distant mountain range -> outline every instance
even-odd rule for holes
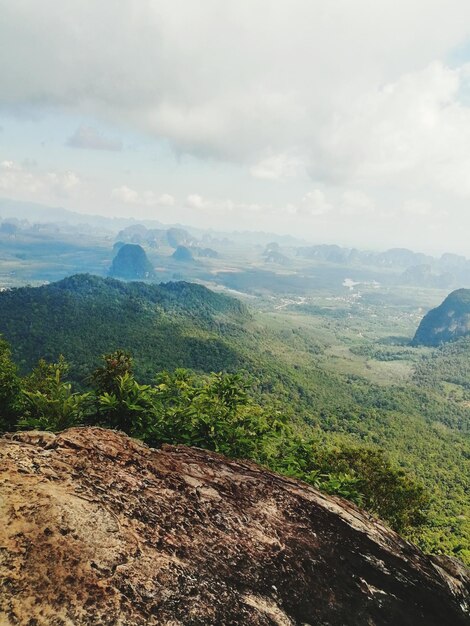
[[[0,198],[0,221],[17,222],[26,220],[32,224],[37,223],[52,223],[79,227],[87,232],[94,232],[98,229],[106,233],[116,234],[125,229],[136,228],[137,233],[142,226],[150,230],[157,230],[189,231],[192,239],[197,238],[201,239],[203,243],[208,244],[218,240],[223,241],[229,237],[231,241],[247,243],[254,245],[265,245],[271,241],[276,241],[282,244],[291,246],[302,245],[305,241],[290,235],[282,235],[260,231],[240,231],[226,232],[175,223],[171,224],[165,224],[155,219],[141,219],[118,217],[108,217],[96,214],[84,214],[61,207],[53,207],[37,203],[13,200],[8,198]],[[178,241],[177,245],[188,245],[189,241]],[[132,243],[140,243],[138,240]]]
[[[470,260],[457,254],[446,253],[439,257],[435,257],[403,248],[394,248],[382,252],[372,251],[366,251],[334,245],[314,245],[298,248],[297,255],[301,257],[326,262],[352,266],[356,265],[373,266],[383,268],[401,268],[411,273],[415,273],[419,280],[431,281],[435,282],[444,273],[464,273],[468,281],[470,277]]]
[[[265,264],[291,266],[293,262],[299,265],[303,259],[357,271],[366,268],[388,274],[385,278],[386,283],[444,289],[459,287],[470,287],[470,260],[461,255],[446,253],[438,258],[404,248],[395,248],[384,251],[370,251],[333,245],[305,245],[299,240],[289,236],[281,236],[263,232],[237,232],[223,233],[210,230],[178,225],[165,225],[155,220],[137,220],[129,218],[111,218],[93,215],[86,215],[60,208],[49,207],[37,204],[0,199],[0,240],[18,240],[22,237],[38,237],[42,235],[52,240],[60,239],[63,232],[76,237],[77,232],[94,236],[101,235],[116,242],[142,245],[150,250],[183,246],[196,258],[241,257],[247,252],[255,251]],[[9,241],[9,248],[13,252],[28,256],[24,250],[16,251]],[[85,267],[85,272],[92,268]]]

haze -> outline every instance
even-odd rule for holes
[[[261,230],[292,234],[314,242],[329,242],[371,248],[405,246],[428,252],[450,251],[470,255],[468,243],[470,184],[470,3],[460,0],[436,1],[298,0],[180,1],[0,0],[0,197],[62,206],[85,213],[155,219],[214,229]]]

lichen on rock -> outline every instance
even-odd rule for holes
[[[0,625],[169,625],[338,625],[456,626],[468,624],[469,572],[453,560],[428,557],[378,521],[346,501],[326,495],[298,481],[273,474],[249,462],[230,460],[212,452],[181,446],[166,446],[156,451],[118,432],[97,428],[74,428],[57,435],[33,432],[9,435],[0,440]]]

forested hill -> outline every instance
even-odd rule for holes
[[[470,412],[467,395],[447,399],[434,379],[443,377],[422,363],[415,380],[410,379],[398,385],[377,385],[364,378],[335,370],[335,361],[313,332],[308,333],[285,318],[279,327],[269,316],[259,312],[250,313],[237,299],[215,293],[199,285],[181,282],[158,285],[127,283],[85,275],[77,275],[52,284],[35,288],[20,288],[0,293],[0,332],[11,345],[14,360],[27,375],[41,358],[53,363],[63,354],[71,367],[67,375],[79,392],[89,389],[91,374],[100,363],[100,356],[122,349],[134,355],[133,371],[140,385],[155,384],[155,377],[160,371],[186,367],[198,373],[247,371],[253,378],[253,393],[261,406],[270,408],[302,432],[319,433],[334,440],[381,446],[403,467],[419,477],[434,496],[430,515],[431,525],[420,534],[419,541],[426,550],[452,553],[470,561],[470,530],[465,516],[468,509],[468,423]]]
[[[448,342],[470,334],[470,289],[459,289],[454,291],[443,301],[441,305],[431,310],[425,315],[420,324],[413,340],[413,344],[417,345],[436,346],[442,343]]]
[[[73,378],[78,379],[101,354],[120,348],[137,353],[140,373],[145,376],[147,367],[152,373],[158,368],[189,367],[206,371],[214,371],[239,366],[238,356],[220,339],[222,332],[250,317],[246,307],[238,300],[222,294],[218,294],[198,284],[179,282],[151,285],[138,282],[126,283],[113,279],[84,274],[69,277],[55,283],[38,287],[24,287],[0,292],[0,332],[12,345],[15,359],[23,371],[31,369],[40,358],[56,360],[61,353],[71,362]]]

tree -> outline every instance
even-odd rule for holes
[[[122,350],[118,350],[112,353],[103,355],[102,358],[104,364],[96,369],[91,376],[91,381],[93,385],[99,393],[113,393],[117,391],[119,387],[119,378],[128,374],[132,376],[133,372],[133,360],[129,353]]]
[[[41,430],[56,431],[84,423],[93,410],[92,396],[90,392],[80,394],[72,391],[72,383],[64,382],[63,377],[68,373],[68,365],[62,355],[57,363],[51,363],[41,360],[36,368],[25,380],[25,387],[22,393],[24,397],[24,416],[18,422],[19,427],[28,429],[32,428]]]
[[[17,423],[21,410],[21,399],[20,395],[21,387],[21,380],[18,374],[16,365],[12,362],[10,345],[4,339],[0,337],[0,431],[5,431],[14,429]]]
[[[424,524],[427,520],[427,514],[430,504],[430,499],[423,485],[400,468],[394,467],[381,449],[355,446],[332,450],[325,456],[323,462],[331,471],[340,472],[352,472],[358,479],[358,488],[363,495],[363,506],[369,511],[388,521],[392,528],[399,532],[404,532],[410,528]]]

